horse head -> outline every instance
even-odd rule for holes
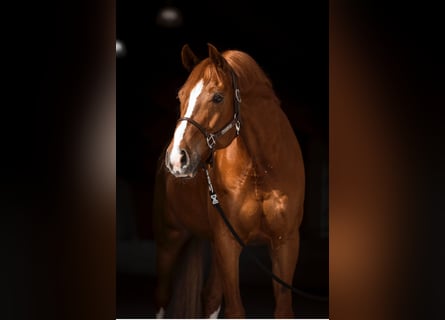
[[[223,55],[213,45],[208,44],[208,57],[201,62],[187,44],[183,46],[181,54],[183,66],[191,72],[186,81],[178,93],[180,104],[180,116],[172,139],[166,151],[165,164],[170,173],[177,177],[194,177],[201,165],[208,161],[216,149],[223,148],[230,144],[238,134],[240,126],[239,115],[239,108],[240,98],[236,80],[236,75]]]

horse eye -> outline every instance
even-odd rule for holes
[[[223,96],[221,94],[217,93],[213,96],[212,100],[214,103],[218,103],[222,102],[223,98]]]

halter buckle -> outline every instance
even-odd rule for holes
[[[212,150],[213,150],[216,144],[216,142],[215,135],[210,133],[210,134],[207,135],[206,139],[208,147]]]

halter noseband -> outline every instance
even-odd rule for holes
[[[183,121],[187,121],[198,129],[204,136],[206,140],[208,146],[212,155],[215,148],[217,139],[224,135],[226,133],[232,128],[235,127],[236,131],[236,136],[240,135],[239,134],[241,123],[239,117],[241,98],[239,89],[237,83],[236,76],[232,69],[231,73],[232,77],[232,83],[234,91],[234,116],[232,120],[221,129],[213,133],[208,132],[203,126],[194,120],[188,117],[183,117],[178,119],[177,122]]]

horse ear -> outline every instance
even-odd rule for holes
[[[220,52],[216,49],[216,47],[209,43],[208,42],[209,56],[210,58],[215,65],[223,69],[224,69],[227,64],[227,62]]]
[[[199,62],[199,60],[197,56],[193,53],[188,44],[185,44],[182,48],[181,54],[182,62],[183,66],[189,71],[191,71]]]

